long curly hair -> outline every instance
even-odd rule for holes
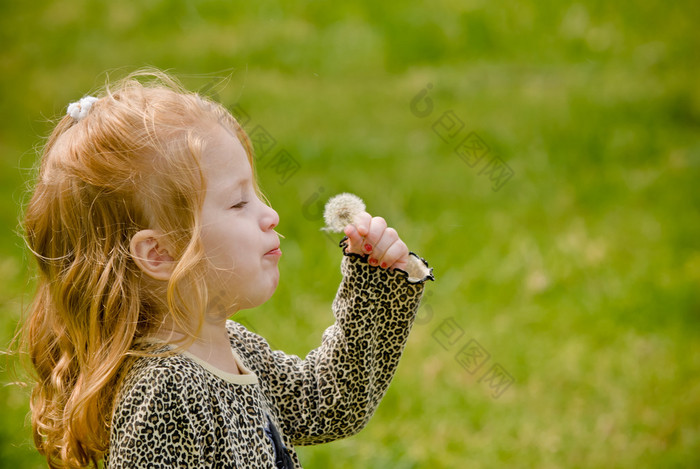
[[[200,239],[200,213],[206,186],[200,162],[209,129],[220,124],[238,136],[253,168],[252,145],[242,128],[224,107],[197,94],[185,91],[173,78],[159,71],[141,71],[105,88],[84,118],[62,117],[43,148],[33,194],[25,210],[23,227],[27,245],[38,262],[37,291],[22,332],[22,340],[36,379],[31,398],[31,413],[35,444],[52,468],[97,466],[108,449],[110,423],[119,382],[133,357],[148,353],[137,346],[140,339],[154,332],[168,313],[179,329],[196,335],[190,318],[198,318],[200,328],[208,298],[204,281],[205,261]],[[130,254],[131,236],[143,229],[161,230],[175,253],[176,266],[168,283],[157,287],[136,265]]]

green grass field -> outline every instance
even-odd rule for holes
[[[406,6],[401,2],[298,2],[140,1],[71,1],[1,2],[0,209],[4,230],[0,236],[0,343],[7,348],[23,310],[32,297],[32,268],[17,228],[38,147],[68,103],[101,86],[105,80],[148,65],[172,71],[189,87],[216,97],[241,117],[249,133],[274,139],[275,146],[258,145],[258,173],[262,187],[282,219],[278,230],[284,234],[280,287],[269,303],[235,317],[287,352],[304,356],[331,322],[330,304],[340,278],[338,240],[321,232],[320,210],[327,197],[347,190],[362,196],[371,213],[384,216],[411,248],[429,261],[438,280],[429,286],[395,380],[370,425],[356,437],[317,447],[298,448],[306,468],[528,468],[687,468],[700,466],[700,116],[699,3],[647,1],[637,4],[510,1],[499,3],[449,0]],[[0,467],[43,468],[42,458],[34,451],[28,421],[28,389],[16,386],[10,357],[2,365],[0,396]],[[476,350],[488,359],[474,362]]]

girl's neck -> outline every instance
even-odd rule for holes
[[[198,335],[185,349],[189,353],[206,362],[210,365],[224,372],[234,374],[239,374],[243,373],[234,359],[225,320],[221,321],[212,322],[205,320]],[[187,343],[187,335],[183,332],[179,331],[176,327],[162,327],[154,336],[158,339],[176,345]]]

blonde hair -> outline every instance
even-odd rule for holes
[[[34,191],[25,211],[23,226],[27,244],[39,264],[37,292],[23,330],[23,340],[37,380],[30,401],[35,444],[52,468],[96,466],[108,448],[110,422],[118,385],[132,357],[145,353],[136,346],[138,339],[155,331],[167,313],[181,330],[191,331],[190,318],[198,316],[201,325],[208,294],[203,280],[204,256],[199,237],[200,227],[199,215],[206,186],[200,161],[208,130],[220,124],[234,132],[246,150],[253,168],[252,144],[242,128],[223,106],[183,89],[169,76],[159,71],[137,72],[114,85],[107,85],[84,119],[77,120],[65,115],[56,126],[44,147]],[[176,266],[165,291],[154,291],[132,259],[129,246],[133,234],[148,228],[162,231],[175,252]],[[191,296],[198,311],[190,311]]]

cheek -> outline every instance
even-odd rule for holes
[[[240,250],[240,244],[235,238],[231,229],[227,230],[219,226],[210,226],[207,230],[203,230],[201,238],[205,254],[214,265],[230,266],[241,255]]]

